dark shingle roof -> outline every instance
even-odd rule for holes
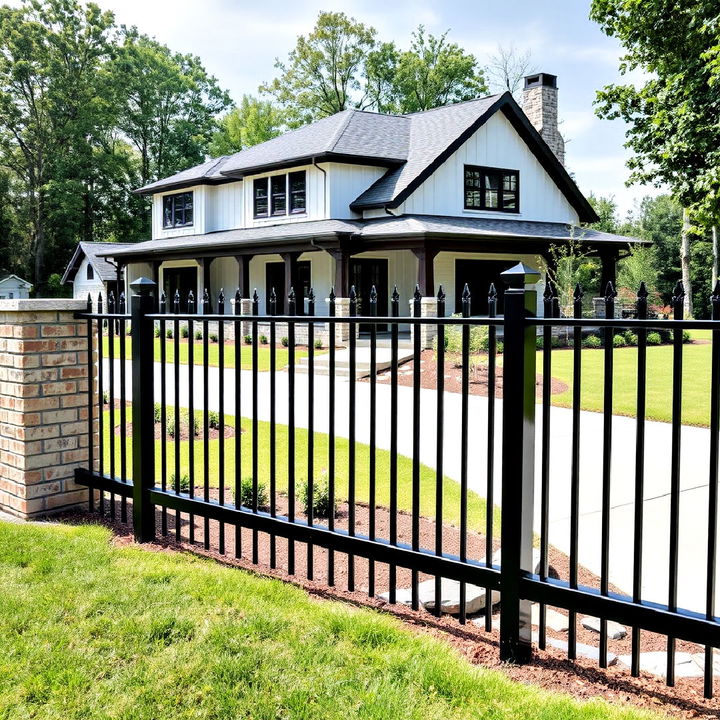
[[[79,242],[73,256],[66,269],[62,279],[63,283],[72,281],[84,257],[88,259],[100,280],[105,281],[115,280],[117,276],[117,270],[115,266],[107,261],[107,257],[113,254],[107,251],[131,247],[133,243]]]
[[[137,258],[178,253],[196,257],[200,252],[215,252],[231,254],[244,246],[283,244],[312,239],[332,239],[342,236],[358,241],[391,238],[426,236],[462,239],[515,239],[521,242],[539,240],[551,242],[563,242],[574,238],[594,244],[624,245],[640,242],[636,239],[615,235],[561,223],[516,220],[413,215],[362,220],[320,220],[289,223],[154,240],[123,246],[110,244],[103,254],[115,258]]]
[[[135,191],[142,194],[183,187],[203,182],[221,181],[225,178],[219,174],[219,170],[222,166],[228,156],[223,156],[182,171],[168,177],[149,184]]]

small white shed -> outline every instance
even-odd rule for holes
[[[31,283],[13,274],[8,274],[0,278],[0,299],[28,299],[32,288]]]

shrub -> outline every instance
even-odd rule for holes
[[[261,334],[259,339],[261,344],[265,345],[268,344],[268,338],[267,336],[263,334],[262,336]]]
[[[321,338],[320,340],[319,338],[315,340],[314,347],[317,349],[321,349],[323,348],[323,344]]]
[[[182,338],[188,338],[189,336],[189,329],[187,325],[183,325],[182,327],[181,325],[180,333]]]
[[[539,349],[543,349],[544,345],[544,338],[541,336],[537,336],[536,339],[536,348]]]
[[[497,354],[503,354],[504,352],[504,342],[502,341],[497,341],[496,346],[496,350]]]
[[[183,493],[188,493],[190,489],[190,480],[188,474],[183,473],[180,478],[179,487],[179,491]],[[171,473],[170,478],[170,489],[175,491],[176,487],[176,477],[175,473]]]
[[[166,338],[171,339],[173,338],[173,329],[171,328],[167,328],[166,331]]]
[[[647,336],[647,345],[660,345],[662,341],[660,334],[657,332],[650,332]]]
[[[289,341],[288,337],[282,337],[281,339],[281,343],[283,347],[288,347],[289,343]]]
[[[617,348],[626,347],[627,343],[624,335],[618,334],[613,337],[613,346]]]
[[[628,346],[636,346],[638,342],[638,336],[630,330],[626,330],[623,335]]]
[[[471,353],[475,353],[488,350],[488,328],[485,326],[474,326],[470,328],[469,337],[469,349]],[[462,327],[455,325],[446,327],[445,338],[445,347],[447,352],[452,353],[462,353]]]
[[[596,349],[601,347],[601,341],[599,337],[595,335],[587,335],[583,340],[581,345],[585,348]]]
[[[156,325],[154,328],[154,336],[157,338],[161,337],[160,336],[160,330],[159,326]]]
[[[218,411],[210,410],[208,413],[208,423],[209,427],[215,429],[219,428],[220,422],[220,416]]]
[[[203,336],[202,331],[200,330],[196,330],[194,334],[195,341],[196,340],[202,340]]]
[[[127,324],[126,335],[128,335],[128,336],[132,334],[132,329],[130,323]]]
[[[248,334],[243,337],[245,344],[246,344],[250,345],[252,342],[252,336],[249,334]]]
[[[240,497],[240,504],[246,507],[252,507],[253,503],[253,481],[251,477],[246,477],[241,480]],[[263,508],[268,506],[268,499],[267,486],[262,482],[258,480],[257,497],[258,507]]]
[[[214,333],[210,333],[209,336],[209,338],[210,342],[215,343],[219,342],[218,341],[218,334]]]
[[[109,393],[106,389],[106,391],[103,391],[103,404],[105,405],[109,404]]]
[[[692,340],[689,331],[684,330],[682,336],[682,342],[685,343],[690,343]]]
[[[323,472],[319,478],[315,479],[313,486],[313,495],[312,506],[315,517],[324,518],[330,517],[330,512],[334,518],[337,510],[335,503],[331,509],[330,496],[330,488],[329,479],[327,473]],[[304,513],[308,514],[310,506],[308,489],[307,484],[303,482],[299,488],[299,497]]]

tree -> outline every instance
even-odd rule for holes
[[[444,105],[472,99],[487,93],[483,72],[474,56],[466,52],[456,44],[447,41],[447,31],[438,37],[426,33],[424,28],[421,24],[413,34],[410,49],[399,56],[393,82],[393,94],[397,99],[397,104],[400,112],[405,113],[421,111]]]
[[[500,93],[508,91],[518,100],[525,76],[538,71],[532,60],[530,50],[523,52],[518,50],[512,45],[507,48],[499,45],[495,54],[490,57],[486,72],[490,89],[494,92]]]
[[[284,124],[284,115],[272,102],[260,100],[250,95],[244,95],[240,104],[232,109],[217,121],[217,129],[212,137],[209,148],[210,154],[214,157],[235,153],[278,136],[282,131]]]
[[[155,179],[163,177],[204,161],[207,147],[216,129],[215,116],[232,105],[228,93],[220,88],[216,79],[207,73],[198,57],[172,52],[168,47],[138,32],[136,28],[124,28],[122,43],[109,70],[117,84],[117,90],[125,100],[120,109],[118,128],[140,154],[140,181],[143,185]]]
[[[599,221],[590,225],[592,229],[610,233],[617,233],[619,230],[619,221],[617,211],[617,204],[613,195],[607,196],[597,196],[591,192],[587,199],[599,217]]]
[[[379,77],[374,75],[384,64],[371,61],[373,54],[381,50],[376,40],[377,31],[340,12],[322,11],[312,32],[306,36],[299,36],[294,49],[289,53],[287,63],[276,59],[275,66],[280,74],[274,80],[261,86],[260,91],[273,96],[287,113],[288,125],[296,127],[352,107],[364,109],[376,105],[378,96],[383,90],[377,86]],[[384,50],[388,61],[392,58],[391,46],[386,46]]]

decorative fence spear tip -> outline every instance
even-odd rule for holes
[[[420,291],[419,284],[416,284],[414,292],[414,300],[419,301],[422,297],[422,295]]]
[[[442,283],[441,285],[440,283],[437,297],[438,301],[444,301],[446,297]]]
[[[647,290],[645,282],[644,281],[640,283],[640,286],[637,292],[637,296],[639,300],[646,300],[649,294]]]
[[[395,284],[394,289],[392,294],[392,298],[391,298],[393,302],[399,302],[400,297],[397,286]]]

